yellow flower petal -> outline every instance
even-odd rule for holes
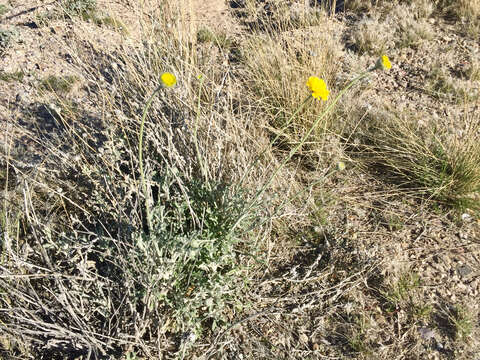
[[[388,56],[384,55],[382,55],[377,61],[376,66],[375,64],[375,69],[378,69],[387,70],[391,69],[391,64],[389,59]]]
[[[320,100],[321,99],[325,101],[328,100],[329,92],[329,91],[324,80],[314,76],[310,76],[306,84],[312,93],[313,97]]]
[[[172,74],[168,72],[161,74],[161,80],[163,84],[167,87],[170,87],[176,84],[176,77]]]
[[[388,56],[384,55],[382,57],[382,63],[384,68],[389,69],[391,68],[391,64],[389,59]]]

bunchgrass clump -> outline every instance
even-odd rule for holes
[[[427,86],[427,90],[434,96],[438,98],[452,101],[456,101],[459,94],[459,90],[454,80],[446,71],[443,67],[438,64],[435,64],[429,74],[429,81]]]
[[[402,6],[400,5],[396,6],[389,16],[393,17],[390,21],[391,24],[395,24],[396,31],[394,37],[396,46],[400,48],[407,47],[416,47],[421,43],[433,39],[434,35],[434,32],[431,25],[426,19],[433,10],[432,5],[429,9],[427,6],[418,7],[413,4],[409,6]]]
[[[128,35],[129,31],[125,23],[118,18],[107,15],[105,16],[98,16],[93,18],[94,21],[97,25],[102,26],[108,26],[121,33],[124,35]]]
[[[472,81],[480,81],[480,60],[473,58],[472,58],[467,69],[466,74],[468,79]]]
[[[467,102],[472,102],[478,99],[479,95],[478,89],[464,81],[452,77],[445,67],[438,63],[432,65],[431,71],[429,71],[426,89],[429,94],[440,100],[444,100],[459,104]],[[477,74],[475,63],[472,62],[465,72],[465,76],[471,80],[473,80]]]
[[[0,28],[0,56],[2,56],[10,44],[13,39],[17,36],[17,32],[14,30],[9,30]]]
[[[48,25],[49,21],[65,17],[72,19],[77,18],[94,23],[99,26],[107,26],[125,35],[129,35],[129,31],[124,22],[117,17],[112,16],[98,8],[96,0],[63,0],[59,7],[44,13],[40,13],[36,15],[40,24],[44,25]]]
[[[410,118],[408,114],[398,114],[388,108],[383,111],[378,110],[377,114],[369,116],[369,121],[364,123],[359,132],[358,136],[363,139],[362,152],[360,158],[382,177],[387,177],[406,189],[414,190],[418,195],[422,193],[445,204],[457,206],[461,208],[470,207],[476,208],[476,199],[480,190],[480,143],[478,139],[478,131],[480,127],[480,120],[475,111],[457,118],[455,126],[451,124],[442,125],[433,123],[426,119],[428,126],[418,126],[425,122],[415,118]]]
[[[63,0],[61,4],[63,10],[67,16],[72,18],[75,17],[80,17],[85,20],[93,17],[97,9],[96,0]]]
[[[9,10],[10,9],[6,6],[8,5],[0,4],[0,16],[2,16],[8,12]]]
[[[394,46],[395,34],[395,27],[382,19],[379,14],[378,14],[369,18],[364,18],[358,21],[352,33],[350,47],[360,54],[364,54],[365,53],[375,55],[380,55],[388,51]]]
[[[20,70],[21,71],[9,72],[0,71],[0,81],[10,82],[13,81],[17,81],[22,82],[25,75],[24,71]]]
[[[355,24],[350,37],[350,47],[360,54],[369,54],[378,56],[395,48],[415,47],[422,43],[433,38],[434,33],[431,25],[427,20],[428,16],[434,10],[431,7],[414,4],[398,4],[391,9],[391,4],[386,4],[381,8],[385,13],[379,11],[362,18]]]
[[[278,139],[278,145],[289,147],[297,142],[310,128],[316,118],[324,108],[322,102],[313,103],[303,107],[297,111],[305,98],[305,81],[313,74],[320,76],[326,83],[329,88],[333,88],[334,80],[339,70],[335,65],[340,55],[340,50],[336,43],[332,42],[330,37],[321,31],[312,31],[306,34],[301,32],[291,32],[272,37],[261,34],[252,38],[244,45],[242,50],[247,68],[245,85],[249,88],[252,97],[256,99],[265,116],[268,120],[273,133]],[[320,139],[319,135],[325,131],[326,123],[314,130],[313,138]],[[326,122],[333,121],[330,113],[325,119]],[[324,18],[325,23],[329,22],[328,18]],[[319,29],[327,26],[323,24]],[[295,114],[293,118],[289,120]]]
[[[346,0],[344,3],[344,10],[353,12],[358,13],[365,13],[369,11],[373,8],[374,4],[370,1],[360,0]]]
[[[263,5],[257,1],[253,0],[246,0],[242,11],[236,11],[240,16],[246,20],[245,25],[256,32],[274,34],[278,34],[283,32],[299,30],[322,24],[324,18],[327,13],[333,14],[332,8],[328,2],[300,3],[291,3],[280,1],[276,1]]]
[[[468,339],[472,334],[474,326],[473,323],[474,321],[470,312],[468,308],[461,305],[457,305],[449,312],[447,316],[451,326],[454,328],[456,340],[461,341],[468,341]]]
[[[63,76],[57,76],[51,75],[41,81],[39,87],[42,90],[55,92],[62,93],[67,93],[71,91],[74,85],[78,81],[78,77],[73,75]]]
[[[401,306],[405,305],[406,301],[410,306],[411,304],[412,292],[421,285],[420,279],[418,274],[403,274],[397,282],[389,287],[383,294],[385,301],[384,305],[384,309],[389,312],[394,312]]]
[[[443,16],[448,20],[455,22],[465,33],[471,36],[478,36],[480,29],[480,3],[476,0],[437,0],[435,4],[437,12]]]
[[[228,37],[225,33],[215,33],[207,28],[202,28],[197,31],[197,43],[212,43],[216,45],[222,49],[229,49],[233,43],[232,39]]]

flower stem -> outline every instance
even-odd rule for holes
[[[308,131],[302,138],[298,144],[291,150],[289,154],[275,170],[267,181],[257,193],[248,206],[245,211],[243,215],[240,217],[232,228],[233,231],[243,219],[246,213],[247,215],[251,209],[259,198],[271,184],[277,175],[284,167],[292,157],[296,154],[299,149],[305,142],[320,122],[334,107],[343,94],[349,90],[355,84],[365,77],[369,75],[370,71],[366,71],[355,78],[343,89],[341,90],[335,98],[321,114],[317,118],[311,127]]]
[[[203,75],[200,79],[200,84],[198,92],[198,96],[197,111],[195,120],[194,135],[194,139],[195,147],[197,155],[198,162],[204,177],[204,180],[207,185],[209,184],[208,179],[208,174],[206,166],[203,161],[201,155],[197,137],[199,118],[200,118],[201,98],[201,93],[204,80],[204,79]]]
[[[145,181],[145,177],[143,165],[143,137],[144,127],[146,116],[153,100],[154,96],[159,92],[163,85],[159,85],[154,91],[150,97],[147,101],[144,109],[141,121],[139,133],[139,155],[138,153],[139,161],[140,171],[142,191],[143,191],[145,199],[146,214],[148,227],[151,229],[151,221],[149,203],[147,188],[146,182]]]
[[[241,187],[242,184],[246,177],[260,159],[263,154],[264,154],[266,150],[274,144],[282,134],[282,133],[290,124],[295,117],[300,111],[307,103],[308,102],[312,100],[312,96],[309,95],[295,111],[288,119],[284,126],[279,130],[279,132],[274,139],[270,142],[268,147],[265,147],[255,159],[247,170],[242,177],[239,183]]]

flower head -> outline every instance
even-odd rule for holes
[[[312,93],[313,97],[320,100],[321,99],[325,101],[328,100],[329,92],[329,91],[324,80],[314,76],[310,76],[306,84]]]
[[[391,68],[391,64],[389,59],[388,56],[384,55],[382,55],[377,61],[375,67],[375,69],[389,70]]]
[[[344,162],[343,161],[339,161],[337,164],[337,170],[341,171],[345,170],[346,166]]]
[[[172,73],[166,72],[161,75],[161,80],[164,86],[165,85],[166,87],[170,87],[176,84],[176,77]]]

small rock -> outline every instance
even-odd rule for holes
[[[424,340],[430,340],[430,339],[435,337],[435,331],[429,328],[426,327],[422,327],[418,329],[418,330],[421,336]]]
[[[23,90],[16,95],[16,102],[19,104],[28,104],[29,102],[29,94]]]
[[[458,265],[456,269],[457,273],[462,277],[465,277],[469,275],[473,270],[470,266],[466,265]]]
[[[444,348],[443,344],[441,342],[437,342],[436,345],[436,347],[438,351],[442,351],[443,353]]]

